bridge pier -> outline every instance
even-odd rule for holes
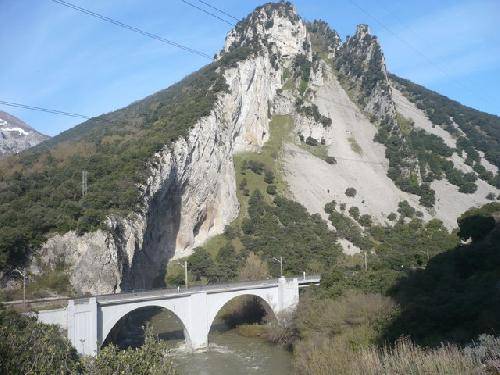
[[[207,311],[207,292],[199,292],[191,295],[189,299],[189,326],[185,329],[187,332],[187,337],[185,337],[187,346],[193,350],[203,349],[208,347],[208,335],[210,328],[206,311]]]

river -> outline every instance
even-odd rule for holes
[[[261,374],[259,375],[287,375],[291,373],[291,354],[282,348],[265,342],[264,339],[244,337],[239,335],[235,329],[224,332],[217,332],[212,334],[208,350],[205,352],[193,353],[189,353],[181,349],[176,349],[174,353],[174,363],[181,374],[220,375]]]
[[[292,372],[291,363],[292,356],[288,351],[279,346],[270,344],[262,338],[254,337],[246,337],[239,334],[237,329],[229,329],[222,320],[216,320],[209,336],[209,346],[207,350],[193,353],[185,348],[182,326],[171,312],[161,309],[148,309],[150,310],[137,311],[121,321],[114,332],[112,341],[120,347],[125,348],[129,346],[134,347],[142,345],[144,338],[142,326],[148,321],[154,332],[161,339],[167,340],[172,346],[172,357],[174,365],[180,374],[195,375],[237,375],[241,374],[280,375],[287,375]]]

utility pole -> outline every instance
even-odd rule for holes
[[[23,278],[23,305],[25,309],[26,307],[26,270],[24,267],[22,271],[16,268],[14,271],[19,273]]]
[[[88,173],[86,170],[82,170],[82,198],[86,196],[87,192],[87,187]]]
[[[273,257],[273,260],[280,263],[280,274],[282,278],[283,276],[283,258],[281,255],[279,259],[278,259],[275,257]]]

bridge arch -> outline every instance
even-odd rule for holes
[[[158,335],[159,339],[166,340],[174,339],[178,340],[182,339],[184,341],[187,335],[186,329],[178,316],[168,309],[157,306],[149,306],[138,308],[129,312],[119,319],[115,325],[111,329],[107,336],[103,338],[101,348],[112,343],[122,349],[129,347],[137,347],[143,345],[145,341],[145,325],[149,323],[153,330],[153,334]],[[160,328],[160,331],[155,332],[155,328]]]
[[[273,319],[277,319],[277,316],[270,303],[260,296],[250,293],[234,296],[227,300],[220,308],[216,314],[211,321],[208,321],[208,333],[210,334],[212,330],[217,322],[217,318],[224,318],[221,314],[230,304],[240,300],[243,306],[235,306],[236,308],[240,307],[243,309],[235,312],[234,318],[238,321],[238,313],[241,314],[240,318],[245,319],[245,314],[250,309],[257,307],[262,307],[264,313],[263,316],[271,317]],[[258,310],[253,312],[258,313]],[[259,305],[254,305],[256,303]]]
[[[146,301],[138,303],[129,303],[117,305],[109,305],[101,306],[98,312],[98,319],[100,322],[101,332],[98,333],[98,347],[102,346],[108,337],[112,329],[119,323],[121,319],[125,317],[129,314],[142,309],[151,308],[157,308],[164,309],[170,312],[182,326],[184,337],[186,343],[190,343],[190,336],[188,320],[188,314],[186,314],[186,303],[182,303],[182,298],[175,300],[166,300]]]
[[[223,293],[216,295],[211,298],[208,310],[207,322],[208,327],[207,336],[219,312],[229,303],[237,298],[244,296],[256,297],[262,302],[266,312],[271,313],[273,317],[277,318],[279,313],[278,298],[278,293],[277,288],[272,288],[268,289],[257,289],[253,291],[243,290],[227,293]]]

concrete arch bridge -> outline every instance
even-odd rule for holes
[[[40,311],[37,318],[45,323],[58,325],[67,330],[68,337],[80,354],[87,355],[95,355],[112,329],[122,317],[135,310],[147,307],[157,307],[164,308],[172,312],[182,323],[187,346],[194,350],[207,347],[210,328],[218,312],[226,303],[239,296],[248,295],[260,297],[265,302],[278,319],[284,313],[294,310],[299,300],[299,287],[320,283],[320,276],[294,277],[248,282],[243,282],[219,285],[210,285],[185,289],[164,289],[149,291],[124,293],[98,296],[68,300],[67,308]]]

